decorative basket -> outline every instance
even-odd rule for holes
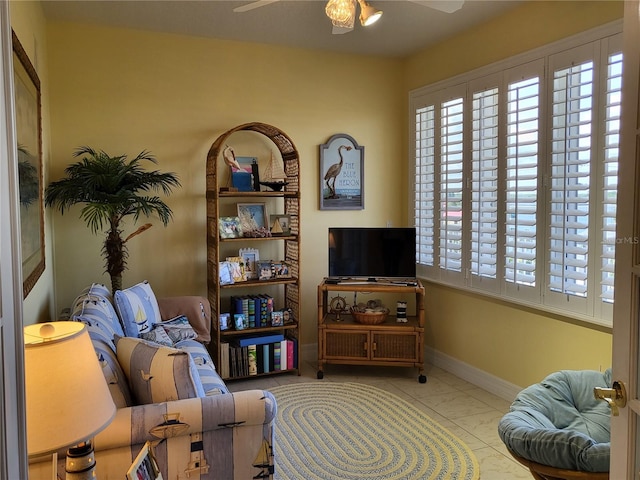
[[[351,313],[356,322],[363,324],[372,325],[381,324],[386,320],[389,313],[389,310],[385,308],[385,309],[373,311],[362,311],[357,308],[351,308]]]

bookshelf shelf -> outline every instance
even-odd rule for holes
[[[300,373],[298,366],[298,353],[300,334],[300,222],[299,155],[291,139],[276,127],[261,123],[249,123],[235,127],[219,136],[208,151],[206,171],[207,231],[207,293],[212,309],[212,338],[209,349],[219,372],[225,380],[243,379],[290,372]],[[281,155],[287,182],[282,191],[229,191],[223,186],[228,174],[227,166],[221,161],[222,151],[229,143],[229,137],[237,132],[254,132],[262,135],[275,144]],[[235,203],[264,202],[289,216],[291,233],[287,235],[276,235],[269,237],[220,238],[218,219],[223,216],[220,211],[233,211]],[[233,252],[237,255],[238,249],[247,247],[278,251],[278,258],[270,258],[275,261],[285,260],[292,276],[262,280],[254,279],[224,285],[220,284],[219,263]],[[272,326],[258,326],[236,330],[233,325],[232,298],[239,296],[261,296],[273,297],[273,310],[287,310],[291,317],[288,323]],[[261,358],[248,374],[249,355],[247,341],[255,337],[257,342],[265,335],[283,340],[268,343],[266,348],[259,345],[254,345]],[[231,314],[229,329],[221,330],[218,318],[223,312]],[[285,346],[288,355],[281,354],[279,369],[275,356],[276,346]]]

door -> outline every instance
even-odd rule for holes
[[[0,62],[0,226],[0,309],[0,480],[23,479],[28,478],[24,392],[22,321],[22,280],[21,275],[18,206],[17,156],[13,115],[12,57],[11,29],[9,19],[9,2],[0,1],[0,54],[2,58]]]
[[[640,99],[638,77],[640,73],[640,3],[636,0],[625,2],[623,35],[624,39],[623,101],[622,114],[622,150],[619,165],[616,247],[615,295],[613,341],[613,379],[620,381],[625,385],[628,398],[627,407],[619,409],[619,416],[612,416],[611,455],[611,479],[640,479],[640,443],[638,439],[638,417],[640,413],[639,386],[640,359],[638,354],[640,309],[640,192],[638,180],[640,176],[640,121],[638,103]]]

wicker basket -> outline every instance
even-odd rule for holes
[[[351,313],[356,322],[363,324],[372,325],[381,324],[387,319],[389,312],[388,308],[382,311],[368,312],[363,312],[356,309],[352,307]]]

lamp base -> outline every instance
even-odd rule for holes
[[[95,459],[94,450],[91,442],[85,442],[69,449],[67,452],[65,472],[66,470],[66,480],[93,480],[97,478],[95,470]]]

